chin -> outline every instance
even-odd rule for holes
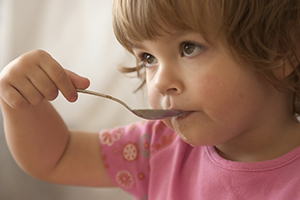
[[[168,119],[163,119],[162,122],[167,126],[173,130],[176,131],[174,128],[173,124],[171,122],[170,118],[166,118]]]

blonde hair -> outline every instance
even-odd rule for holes
[[[300,51],[299,47],[300,43],[300,1],[294,0],[114,0],[113,13],[113,26],[116,37],[121,44],[131,53],[134,42],[145,40],[152,40],[168,32],[168,30],[188,30],[200,33],[207,42],[211,43],[217,39],[238,59],[252,66],[278,89],[289,90],[293,92],[294,96],[292,104],[294,113],[300,114],[300,83],[299,81],[300,73],[298,56]],[[284,75],[286,65],[292,65],[294,71],[286,78],[279,78],[275,75],[274,70],[281,70]],[[121,71],[127,73],[136,71],[139,77],[145,78],[141,72],[142,66],[138,61],[134,68],[123,67]]]

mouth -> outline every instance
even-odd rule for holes
[[[182,112],[178,115],[173,117],[173,119],[179,120],[185,118],[189,115],[195,111],[180,111]]]

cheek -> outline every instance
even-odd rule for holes
[[[241,111],[239,110],[244,109],[247,105],[251,104],[251,100],[253,100],[253,91],[254,93],[253,86],[249,81],[248,83],[245,79],[239,80],[233,77],[229,78],[225,76],[211,77],[213,76],[207,76],[202,79],[200,83],[195,87],[195,91],[202,95],[200,95],[198,104],[203,106],[203,111],[207,113],[210,117],[227,121],[226,118],[235,113],[231,113],[236,110]]]
[[[148,85],[147,86],[147,92],[149,104],[150,104],[151,108],[156,109],[161,109],[160,98],[159,94],[158,93],[154,88]]]

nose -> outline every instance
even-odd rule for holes
[[[164,96],[168,94],[178,94],[182,92],[183,90],[183,77],[179,68],[174,66],[175,65],[171,66],[170,65],[168,66],[160,66],[157,70],[155,76],[154,82],[154,86],[157,92]]]

